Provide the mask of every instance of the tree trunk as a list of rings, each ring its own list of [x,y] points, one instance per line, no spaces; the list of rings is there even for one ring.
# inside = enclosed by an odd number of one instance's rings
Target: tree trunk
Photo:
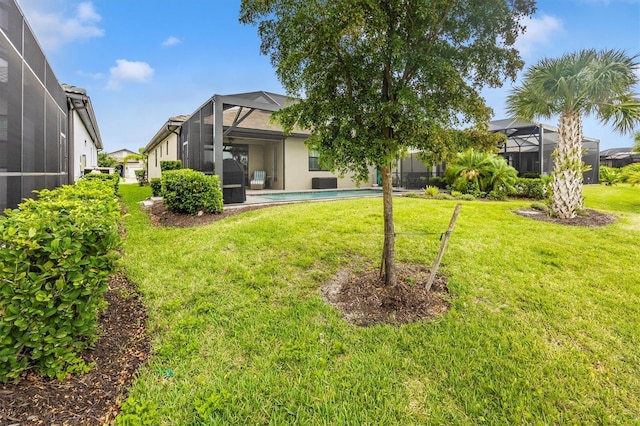
[[[558,145],[554,153],[554,166],[552,186],[552,201],[551,208],[552,214],[564,219],[575,217],[578,210],[582,208],[582,183],[583,179],[582,170],[582,125],[581,116],[578,111],[562,112],[559,123]]]
[[[382,177],[383,195],[384,227],[384,242],[382,259],[382,263],[380,269],[381,276],[383,277],[385,286],[395,286],[397,282],[395,259],[395,239],[392,198],[393,194],[392,177],[392,164],[387,164],[381,170]]]

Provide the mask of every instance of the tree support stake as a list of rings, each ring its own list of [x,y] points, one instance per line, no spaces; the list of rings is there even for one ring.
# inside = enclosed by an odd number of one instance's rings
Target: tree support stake
[[[426,290],[429,291],[432,286],[434,280],[438,270],[447,245],[448,241],[453,229],[461,208],[461,204],[459,202],[456,206],[447,230],[444,234],[442,241],[441,246],[433,266],[431,269],[430,275],[426,284]]]

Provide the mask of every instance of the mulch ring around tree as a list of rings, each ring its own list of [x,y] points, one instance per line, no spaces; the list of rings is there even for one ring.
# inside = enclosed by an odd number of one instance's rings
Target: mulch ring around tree
[[[425,285],[429,276],[429,269],[420,266],[397,263],[398,285],[390,287],[384,286],[380,278],[378,269],[372,269],[361,273],[350,270],[344,270],[340,272],[330,281],[324,284],[321,291],[323,296],[326,301],[341,311],[345,320],[356,325],[365,326],[383,323],[392,324],[412,323],[417,321],[434,319],[443,316],[449,309],[449,296],[446,277],[437,275],[430,291],[425,291]]]
[[[109,290],[104,294],[109,307],[100,315],[101,336],[94,348],[84,351],[82,356],[88,363],[95,362],[95,367],[83,376],[72,376],[63,381],[45,379],[31,372],[23,373],[18,382],[0,385],[0,426],[45,425],[101,425],[111,423],[119,411],[120,402],[126,397],[124,393],[132,381],[135,371],[149,357],[150,343],[145,331],[145,322],[146,318],[143,304],[137,296],[135,288],[120,272],[109,278]]]
[[[571,226],[592,227],[599,227],[608,225],[615,222],[619,217],[612,215],[589,209],[583,210],[580,215],[570,219],[562,219],[550,216],[548,213],[542,211],[531,209],[521,209],[523,210],[514,211],[515,214],[535,220]]]

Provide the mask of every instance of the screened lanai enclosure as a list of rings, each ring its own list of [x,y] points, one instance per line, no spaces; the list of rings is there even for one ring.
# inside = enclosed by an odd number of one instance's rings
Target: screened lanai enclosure
[[[519,172],[520,176],[531,177],[546,175],[550,175],[553,170],[553,159],[552,154],[558,144],[558,128],[540,123],[533,123],[515,119],[504,119],[490,122],[490,131],[502,133],[508,137],[506,143],[499,147],[501,155]],[[598,183],[599,169],[599,140],[584,136],[583,141],[583,161],[590,169],[583,173],[585,184]]]
[[[242,165],[244,172],[244,183],[247,187],[254,171],[266,171],[266,187],[272,189],[284,189],[284,159],[285,140],[291,138],[307,138],[308,132],[297,132],[285,137],[280,126],[270,121],[271,113],[281,108],[290,100],[285,96],[261,91],[232,95],[215,95],[209,99],[184,122],[180,134],[180,157],[185,167],[224,177],[224,159],[233,159]]]

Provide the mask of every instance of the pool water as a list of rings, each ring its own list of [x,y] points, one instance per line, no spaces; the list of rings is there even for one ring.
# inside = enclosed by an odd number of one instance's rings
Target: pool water
[[[350,198],[349,197],[382,196],[382,190],[370,189],[361,189],[359,190],[322,191],[306,192],[297,192],[283,193],[259,195],[262,198],[274,201],[312,200],[319,199]]]

